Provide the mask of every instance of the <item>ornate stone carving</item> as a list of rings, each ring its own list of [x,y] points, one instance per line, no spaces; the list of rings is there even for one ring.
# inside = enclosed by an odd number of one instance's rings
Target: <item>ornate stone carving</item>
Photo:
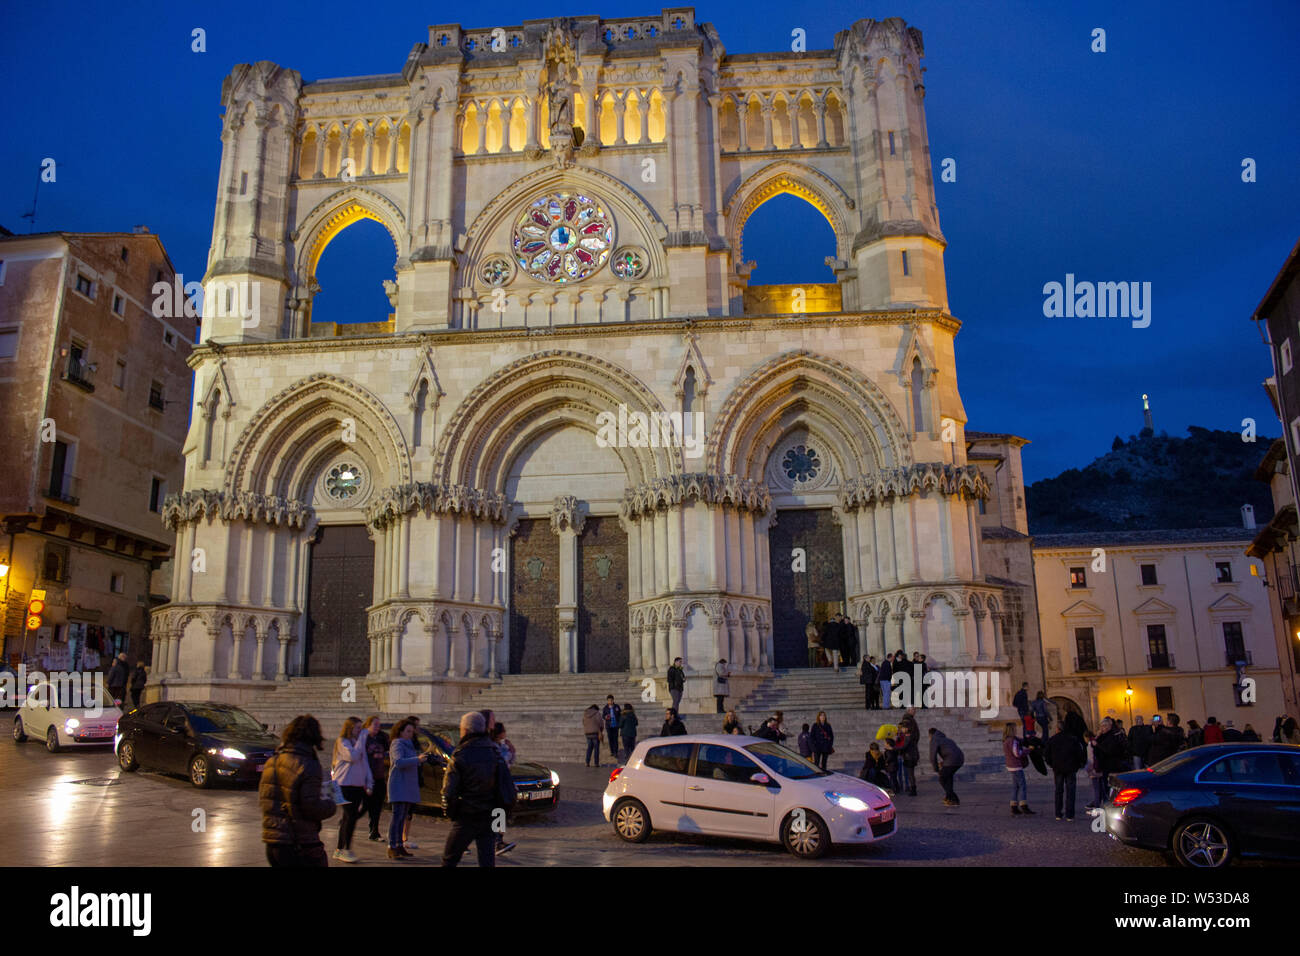
[[[760,515],[768,513],[772,508],[770,495],[765,485],[740,476],[697,473],[674,475],[656,479],[626,491],[620,504],[620,512],[624,517],[635,518],[653,513],[657,509],[675,506],[686,501],[695,500],[753,512]]]
[[[990,490],[987,481],[975,465],[960,466],[931,462],[914,464],[904,467],[884,469],[873,474],[847,479],[840,492],[840,505],[846,512],[897,497],[906,497],[924,491],[934,491],[942,495],[981,498],[990,497]]]
[[[367,522],[377,529],[384,529],[404,515],[419,510],[428,514],[441,513],[465,514],[479,520],[501,523],[506,521],[510,503],[506,496],[462,485],[447,485],[425,482],[415,482],[387,488],[380,491],[364,512]]]
[[[556,496],[550,515],[550,525],[553,532],[558,534],[567,527],[580,535],[585,527],[586,515],[582,510],[578,499],[574,496]]]
[[[298,500],[246,491],[235,493],[213,490],[202,489],[167,495],[161,512],[164,527],[174,531],[185,524],[206,519],[210,524],[212,520],[258,522],[302,529],[314,512],[309,505]]]

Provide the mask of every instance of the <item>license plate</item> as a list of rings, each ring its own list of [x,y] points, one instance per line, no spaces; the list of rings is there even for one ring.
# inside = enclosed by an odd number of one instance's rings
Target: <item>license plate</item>
[[[523,794],[528,799],[534,800],[549,799],[553,796],[553,789],[546,789]]]

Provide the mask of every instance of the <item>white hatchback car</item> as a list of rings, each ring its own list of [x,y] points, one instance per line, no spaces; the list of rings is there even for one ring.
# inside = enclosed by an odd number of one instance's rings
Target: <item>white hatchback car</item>
[[[728,836],[781,843],[796,857],[812,859],[822,856],[832,844],[868,844],[884,839],[896,832],[896,807],[882,789],[851,776],[823,771],[793,751],[768,740],[746,736],[713,734],[650,738],[638,744],[624,767],[614,770],[603,796],[603,814],[621,838],[632,843],[644,842],[653,830]]]
[[[87,690],[88,695],[99,694],[98,704],[93,696],[84,699],[80,691],[72,689],[65,683],[41,682],[31,687],[13,722],[12,734],[15,743],[22,743],[30,737],[43,741],[52,754],[65,747],[113,745],[118,720],[123,715],[104,689]]]

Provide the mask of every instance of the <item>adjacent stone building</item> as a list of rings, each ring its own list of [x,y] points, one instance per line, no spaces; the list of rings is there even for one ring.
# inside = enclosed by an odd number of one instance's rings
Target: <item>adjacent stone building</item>
[[[869,654],[902,647],[949,666],[1011,668],[1005,587],[987,576],[977,504],[991,488],[968,454],[952,343],[961,324],[949,311],[925,117],[921,32],[896,19],[852,23],[827,51],[734,55],[690,7],[610,20],[591,16],[470,30],[434,25],[395,74],[309,82],[273,62],[237,66],[225,82],[222,167],[208,270],[183,489],[163,509],[180,554],[171,603],[155,612],[157,664],[168,694],[246,700],[295,674],[363,677],[382,707],[457,701],[505,672],[662,674],[674,656],[686,658],[690,698],[707,698],[714,661],[729,659],[734,697],[780,668],[806,663],[804,625],[842,607],[856,621]],[[332,237],[361,218],[378,221],[393,239],[392,317],[355,316],[364,325],[312,328],[317,263]],[[833,228],[832,284],[753,287],[741,244],[752,213],[783,193],[812,203]],[[1023,587],[1024,567],[992,571]]]
[[[186,361],[192,347],[193,325],[154,316],[154,284],[172,285],[175,273],[160,239],[139,226],[131,233],[48,233],[0,238],[0,398],[4,480],[0,484],[0,513],[4,526],[3,561],[11,567],[5,583],[4,657],[15,663],[22,657],[60,667],[92,666],[117,650],[148,660],[151,656],[149,608],[167,599],[171,576],[153,575],[171,549],[171,536],[159,522],[166,495],[180,486],[191,377]],[[45,590],[46,609],[40,629],[28,632],[24,611],[33,589]]]

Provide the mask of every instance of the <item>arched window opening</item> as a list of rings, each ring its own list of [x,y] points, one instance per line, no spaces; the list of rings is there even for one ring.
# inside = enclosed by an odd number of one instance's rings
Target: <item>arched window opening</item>
[[[624,139],[629,144],[639,144],[641,140],[641,129],[644,110],[643,103],[637,91],[633,90],[628,92],[626,99],[626,105],[624,117]]]
[[[324,175],[328,178],[338,177],[341,164],[343,145],[343,140],[339,126],[332,126],[327,133],[324,170]]]
[[[835,275],[825,263],[826,256],[835,257],[836,245],[834,232],[824,215],[808,201],[784,192],[763,203],[746,221],[742,234],[743,259],[757,262],[749,285],[763,285],[801,283],[833,283],[837,281]]]
[[[380,175],[388,173],[390,169],[390,160],[393,143],[392,132],[387,122],[381,122],[376,131],[373,142],[373,148],[371,164],[373,174]]]
[[[513,152],[524,151],[526,138],[526,107],[522,99],[516,99],[511,108],[509,128],[509,142],[508,149]]]
[[[413,447],[421,447],[423,443],[422,439],[424,427],[425,410],[427,405],[428,387],[428,379],[422,379],[416,392],[413,425]]]
[[[739,115],[735,103],[732,99],[726,98],[719,108],[719,134],[720,148],[724,151],[733,151],[739,149]]]
[[[466,106],[463,116],[461,135],[461,150],[464,155],[473,155],[479,152],[480,147],[479,138],[479,127],[478,120],[479,110],[477,104],[470,102]]]
[[[843,104],[836,93],[832,92],[827,95],[825,110],[826,114],[825,118],[827,133],[827,138],[829,145],[834,147],[846,145],[844,110]]]
[[[615,100],[612,93],[606,92],[600,100],[599,125],[600,141],[602,145],[611,146],[615,144],[617,136],[615,109]]]
[[[815,148],[818,144],[818,130],[813,100],[810,94],[805,93],[798,101],[797,124],[797,142],[804,148]]]
[[[219,389],[214,389],[206,407],[206,419],[203,448],[203,459],[205,463],[211,460],[213,456],[213,443],[216,420],[219,412],[221,395]]]
[[[311,319],[313,324],[325,322],[346,325],[360,323],[383,323],[389,320],[392,307],[386,295],[382,280],[395,280],[395,256],[393,240],[386,229],[373,219],[359,219],[330,240],[318,260],[314,274],[319,290],[312,300]]]
[[[409,172],[410,145],[411,130],[409,124],[403,123],[398,137],[397,152],[397,171],[402,174]]]
[[[773,105],[773,139],[775,147],[779,149],[789,149],[793,143],[793,133],[789,105],[784,96],[778,96]]]
[[[649,100],[648,140],[653,143],[665,142],[666,137],[666,130],[667,120],[663,96],[656,88],[651,93]]]
[[[926,430],[923,395],[925,374],[919,358],[914,358],[911,371],[911,381],[912,407],[914,430],[918,434]]]
[[[315,171],[317,152],[320,147],[320,138],[314,128],[307,131],[303,139],[299,157],[298,178],[305,179],[313,177]]]
[[[504,137],[504,129],[502,115],[502,106],[499,100],[493,100],[488,107],[485,135],[486,152],[493,154],[499,153],[503,149]]]

